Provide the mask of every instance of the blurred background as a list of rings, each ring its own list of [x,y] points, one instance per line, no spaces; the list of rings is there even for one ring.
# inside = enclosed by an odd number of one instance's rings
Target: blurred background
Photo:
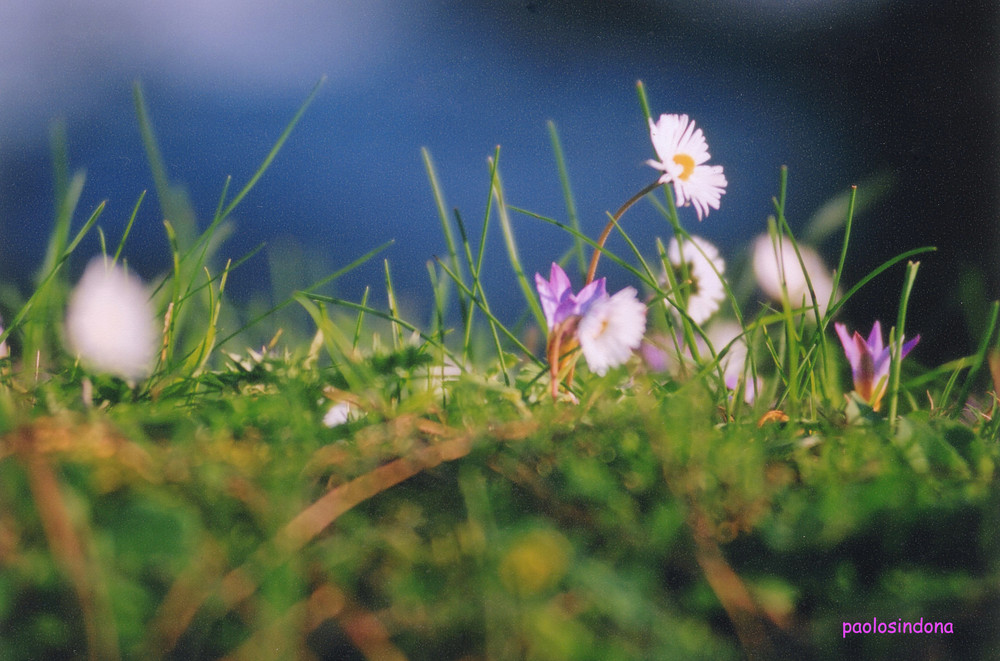
[[[998,296],[998,97],[1000,13],[992,0],[929,0],[915,4],[877,0],[422,0],[156,1],[4,0],[0,12],[0,279],[25,288],[40,264],[54,211],[49,131],[54,119],[65,120],[71,168],[85,168],[88,178],[74,227],[78,227],[101,200],[109,200],[100,225],[115,243],[141,191],[154,187],[133,110],[131,84],[140,79],[172,181],[183,184],[203,225],[211,218],[227,174],[237,190],[250,177],[321,74],[328,81],[267,174],[234,214],[235,232],[222,253],[237,258],[264,241],[268,247],[231,277],[229,290],[240,300],[280,295],[337,269],[391,237],[397,241],[386,253],[406,313],[422,325],[432,302],[425,262],[446,249],[419,149],[426,147],[434,158],[449,207],[457,207],[477,237],[488,194],[488,157],[501,145],[500,167],[509,204],[562,220],[568,218],[545,122],[553,120],[560,132],[583,230],[596,235],[610,212],[656,176],[643,162],[653,154],[635,91],[636,80],[645,82],[654,113],[688,113],[705,131],[714,163],[723,165],[730,183],[721,208],[699,225],[692,210],[681,211],[686,228],[717,243],[733,268],[752,237],[764,231],[782,164],[789,167],[788,216],[801,229],[826,201],[857,183],[883,193],[857,216],[844,282],[849,286],[890,256],[926,244],[940,249],[922,259],[907,329],[925,336],[915,355],[922,361],[942,360],[971,350],[988,301]],[[170,266],[157,200],[152,193],[143,206],[125,252],[133,268],[149,279]],[[894,319],[904,270],[899,267],[875,281],[848,306],[844,317],[857,327]],[[569,237],[533,218],[513,215],[526,269],[542,271],[571,245]],[[492,305],[504,320],[515,320],[525,308],[497,234],[491,234],[485,273]],[[669,228],[648,204],[639,204],[624,220],[635,241],[652,257],[654,236],[669,237]],[[337,294],[357,301],[366,284],[373,285],[373,301],[383,296],[381,259],[337,282]],[[602,264],[612,290],[630,283],[626,273]],[[98,247],[95,237],[72,266],[78,272]],[[831,263],[840,243],[837,234],[821,246]]]

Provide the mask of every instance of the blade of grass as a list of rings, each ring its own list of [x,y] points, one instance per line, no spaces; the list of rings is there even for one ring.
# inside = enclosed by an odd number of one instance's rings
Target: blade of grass
[[[578,214],[570,182],[564,154],[561,143],[555,123],[549,119],[547,126],[557,167],[560,182],[567,211],[569,223],[578,233],[582,233],[580,227]],[[575,256],[581,276],[586,272],[587,266],[583,248],[583,242],[577,238],[574,238],[572,252]]]
[[[145,189],[140,195],[134,207],[122,236],[117,247],[115,254],[112,260],[112,265],[114,265],[118,260],[123,250],[126,241],[130,233],[136,218],[139,209],[146,195],[147,191]]]
[[[838,264],[833,277],[833,282],[830,299],[827,305],[827,311],[833,308],[837,295],[848,249],[853,222],[857,192],[857,186],[852,186],[847,206],[847,212],[844,229],[844,235],[838,260]],[[831,317],[828,313],[821,324],[821,329],[825,331],[826,325]]]
[[[906,251],[884,262],[865,276],[845,293],[827,312],[827,317],[831,318],[835,316],[851,297],[872,280],[879,275],[896,264],[911,257],[922,254],[937,251],[936,247],[930,246],[926,246]]]
[[[454,236],[442,188],[439,182],[434,164],[429,151],[426,147],[421,147],[421,153],[431,188],[442,229],[445,239],[450,263],[454,272],[464,277],[461,269]],[[460,296],[458,297],[460,308],[461,318],[464,324],[468,313],[466,299]],[[441,291],[440,296],[442,301],[447,300],[445,291]],[[442,280],[443,287],[447,281]]]
[[[390,240],[371,250],[340,269],[316,282],[297,293],[308,294],[325,285],[337,279],[368,261],[394,243],[394,241]],[[296,301],[295,293],[280,303],[253,318],[249,322],[219,341],[216,346],[221,346],[255,324]]]
[[[497,168],[491,167],[493,175],[493,190],[497,206],[499,219],[509,259],[513,270],[526,301],[538,324],[542,328],[546,326],[545,318],[532,285],[528,280],[524,272],[505,201],[502,183]]]
[[[464,322],[463,333],[463,360],[468,360],[470,351],[472,326],[474,317],[474,312],[476,305],[472,300],[475,296],[470,296],[464,292],[477,290],[474,284],[472,290],[463,283],[459,284],[460,295],[464,294],[469,297],[469,304]],[[460,212],[456,208],[454,213],[462,244],[466,260],[470,273],[475,273],[474,263],[470,245],[464,223]],[[452,278],[459,277],[459,273],[455,272]]]
[[[368,299],[370,292],[370,287],[366,285],[361,302],[361,309],[359,309],[356,321],[354,333],[352,341],[352,350],[356,351],[358,346],[363,325],[363,321]]]
[[[464,288],[464,292],[469,296],[472,301],[486,316],[492,327],[499,328],[527,357],[540,366],[544,366],[544,363],[539,359],[521,343],[517,336],[508,329],[490,312],[488,304],[483,300],[473,294],[471,290],[465,285],[457,282],[455,275],[438,259],[438,263],[448,276],[452,278],[460,288]],[[498,352],[502,353],[498,347]]]
[[[390,312],[393,318],[399,318],[398,308],[391,278],[389,263],[387,259],[384,259],[384,267],[386,291]],[[402,346],[403,342],[400,327],[394,320],[391,324],[394,350],[398,351]]]
[[[972,387],[986,360],[987,352],[996,328],[1000,309],[1000,302],[994,301],[991,306],[990,320],[987,331],[984,335],[971,366],[962,388],[956,400],[955,411],[960,412],[968,399]],[[947,401],[941,404],[946,405]]]
[[[338,298],[304,291],[299,291],[294,296],[297,303],[302,299],[334,305],[351,309],[395,323],[404,329],[418,335],[421,339],[435,347],[444,351],[448,357],[454,360],[454,356],[447,348],[435,338],[422,331],[415,325],[403,319],[369,306]]]
[[[228,216],[239,204],[242,200],[253,188],[269,167],[295,127],[302,117],[307,109],[315,99],[326,80],[325,75],[320,78],[280,135],[266,157],[247,183],[235,196],[223,210],[221,214],[214,219],[212,224],[216,225]]]
[[[8,327],[0,333],[0,342],[6,340],[10,334],[23,323],[27,314],[45,295],[46,287],[60,270],[62,266],[69,257],[86,234],[91,230],[106,206],[106,201],[102,201],[95,209],[87,221],[67,247],[51,269],[47,273],[32,295],[21,308]]]
[[[146,152],[156,191],[162,207],[169,204],[171,193],[165,163],[160,152],[148,111],[140,81],[134,81],[133,86],[133,99],[141,136]],[[164,215],[170,215],[167,208],[162,208]]]
[[[510,206],[511,210],[542,221],[557,227],[576,237],[591,246],[605,255],[616,264],[631,273],[644,283],[654,289],[658,287],[658,283],[654,280],[650,281],[645,274],[606,248],[600,248],[597,242],[586,235],[575,231],[573,228],[559,221],[518,207]]]
[[[349,390],[358,393],[363,392],[372,379],[364,365],[352,359],[353,351],[340,329],[326,314],[325,307],[317,306],[314,302],[322,302],[319,297],[298,292],[293,294],[295,301],[301,305],[312,318],[317,328],[323,334],[323,343],[334,364],[348,384]]]
[[[892,429],[896,430],[901,364],[902,358],[901,354],[905,333],[905,320],[910,296],[920,262],[909,262],[907,264],[902,294],[897,317],[897,323],[895,328],[896,338],[889,337],[892,355],[891,360],[891,370],[889,386],[889,402],[888,417]]]
[[[644,84],[641,80],[638,80],[636,84],[636,88],[641,108],[642,108],[643,114],[647,122],[651,119],[651,112]]]
[[[431,284],[434,301],[434,305],[431,316],[431,327],[432,333],[438,335],[439,338],[443,338],[444,330],[444,311],[445,303],[443,299],[447,290],[442,285],[433,261],[429,260],[426,263],[426,267]]]
[[[53,229],[50,234],[42,269],[38,276],[43,279],[55,266],[60,257],[64,254],[70,234],[70,226],[86,180],[85,171],[75,172],[71,179],[67,179],[68,159],[66,144],[65,125],[58,122],[52,129],[50,140],[55,181],[54,186],[56,205],[56,215]]]
[[[499,144],[495,149],[493,157],[487,160],[490,166],[490,181],[482,229],[475,266],[473,273],[473,291],[479,290],[481,284],[479,278],[486,244],[487,232],[492,212],[494,194],[493,194],[496,176],[496,172],[499,161],[500,149]]]

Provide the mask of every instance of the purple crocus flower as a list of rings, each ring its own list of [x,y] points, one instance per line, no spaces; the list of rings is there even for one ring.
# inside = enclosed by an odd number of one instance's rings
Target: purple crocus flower
[[[879,321],[875,321],[871,332],[867,340],[856,330],[851,336],[844,324],[836,323],[835,328],[843,346],[847,358],[851,366],[854,389],[861,399],[877,411],[887,388],[891,354],[891,347],[884,345]],[[900,353],[900,359],[904,358],[920,340],[920,335],[903,344]]]
[[[535,275],[536,285],[550,335],[563,322],[574,316],[582,316],[595,301],[608,297],[604,278],[598,279],[584,287],[578,294],[573,294],[571,284],[567,275],[558,264],[553,262],[551,266],[549,280],[545,280],[539,273]]]

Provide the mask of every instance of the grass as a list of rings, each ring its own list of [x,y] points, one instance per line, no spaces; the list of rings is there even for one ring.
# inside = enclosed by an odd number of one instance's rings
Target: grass
[[[139,87],[135,104],[172,252],[172,271],[153,282],[152,299],[165,334],[152,374],[140,384],[90,372],[63,346],[63,311],[72,286],[64,267],[102,215],[98,205],[72,233],[83,176],[70,174],[63,136],[55,130],[57,217],[36,288],[13,313],[3,336],[13,355],[0,361],[0,659],[476,659],[990,658],[1000,641],[993,623],[1000,611],[1000,508],[997,402],[997,305],[976,353],[930,369],[902,359],[895,338],[928,322],[906,317],[921,248],[902,252],[852,286],[838,280],[850,252],[856,192],[840,197],[843,237],[830,299],[822,301],[785,212],[786,171],[781,173],[773,218],[760,224],[773,243],[792,241],[779,299],[761,304],[745,270],[725,273],[723,311],[740,331],[713,345],[711,324],[695,324],[686,308],[695,291],[691,264],[672,269],[664,245],[640,246],[628,236],[628,208],[643,203],[662,214],[667,235],[691,242],[669,186],[651,186],[609,218],[606,236],[596,241],[582,233],[555,125],[548,126],[567,207],[567,222],[509,205],[501,185],[499,149],[493,156],[477,243],[459,211],[449,212],[429,151],[422,153],[448,253],[427,265],[435,296],[426,324],[402,317],[385,260],[387,310],[320,291],[385,248],[376,246],[331,275],[244,321],[226,298],[226,284],[252,254],[223,262],[220,251],[233,211],[267,169],[318,90],[309,96],[251,179],[230,199],[228,179],[204,232],[167,176]],[[655,370],[637,357],[602,377],[571,366],[554,385],[536,334],[546,321],[519,254],[517,240],[541,222],[564,228],[571,279],[581,282],[589,251],[625,267],[648,300],[647,337],[663,337],[668,370]],[[846,300],[889,270],[906,272],[894,328],[885,406],[879,410],[850,392],[849,367],[829,330]],[[527,299],[523,324],[509,328],[495,315],[482,277],[488,224],[497,217],[512,275]],[[240,333],[298,307],[314,325],[304,339],[281,333],[260,350],[248,351]],[[844,635],[843,624],[873,620],[950,622],[952,634]],[[807,273],[807,294],[795,301],[787,283],[796,264]],[[129,232],[145,193],[110,256],[127,265]],[[335,402],[351,411],[346,422],[329,428],[323,418]],[[730,388],[728,362],[742,346],[747,356]],[[631,254],[617,254],[604,244],[608,234],[620,235]]]

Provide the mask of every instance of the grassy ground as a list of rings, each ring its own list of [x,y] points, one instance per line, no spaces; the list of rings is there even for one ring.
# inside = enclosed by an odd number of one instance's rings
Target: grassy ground
[[[216,215],[201,233],[161,162],[140,90],[135,99],[174,256],[174,269],[154,284],[153,303],[162,333],[149,374],[138,379],[102,374],[65,348],[64,310],[73,288],[64,270],[82,236],[98,227],[99,207],[74,235],[70,230],[82,176],[57,180],[60,212],[35,292],[11,304],[0,386],[0,659],[483,659],[994,658],[1000,649],[1000,500],[995,385],[990,383],[997,307],[978,353],[934,369],[904,364],[899,347],[917,264],[907,265],[882,402],[850,393],[850,369],[832,329],[834,315],[853,292],[880,276],[881,270],[859,283],[834,283],[828,304],[812,292],[803,308],[785,294],[770,306],[751,301],[728,274],[723,308],[738,321],[749,358],[732,388],[722,371],[735,341],[713,346],[708,332],[691,318],[688,264],[671,272],[666,247],[607,257],[627,266],[646,290],[648,336],[668,337],[668,369],[658,370],[637,357],[599,377],[572,354],[569,369],[553,369],[530,329],[546,329],[546,316],[519,260],[511,215],[566,227],[569,271],[582,274],[588,253],[604,244],[580,234],[555,128],[550,126],[569,208],[566,223],[515,210],[504,200],[495,153],[481,237],[472,239],[459,214],[449,214],[428,153],[424,155],[450,253],[430,268],[436,307],[419,324],[399,317],[386,264],[387,309],[322,293],[322,281],[258,316],[224,306],[226,279],[239,276],[238,261],[218,265],[217,251],[233,211],[277,153],[311,96],[250,182],[233,196],[225,186]],[[510,329],[493,315],[480,273],[489,222],[500,222],[513,276],[526,295],[526,323]],[[282,326],[282,313],[304,309],[313,324],[302,342],[289,333],[250,353],[239,331]],[[687,238],[669,187],[651,187],[636,199],[652,197],[674,235]],[[937,633],[855,633],[864,623],[902,625],[941,622]],[[773,241],[789,236],[782,183],[769,229]],[[843,266],[856,197],[843,200]],[[105,250],[110,260],[127,254],[127,234]],[[884,270],[901,270],[918,249],[886,261]],[[377,255],[377,247],[327,280]],[[57,141],[57,173],[69,172]],[[621,233],[626,204],[610,225]]]

